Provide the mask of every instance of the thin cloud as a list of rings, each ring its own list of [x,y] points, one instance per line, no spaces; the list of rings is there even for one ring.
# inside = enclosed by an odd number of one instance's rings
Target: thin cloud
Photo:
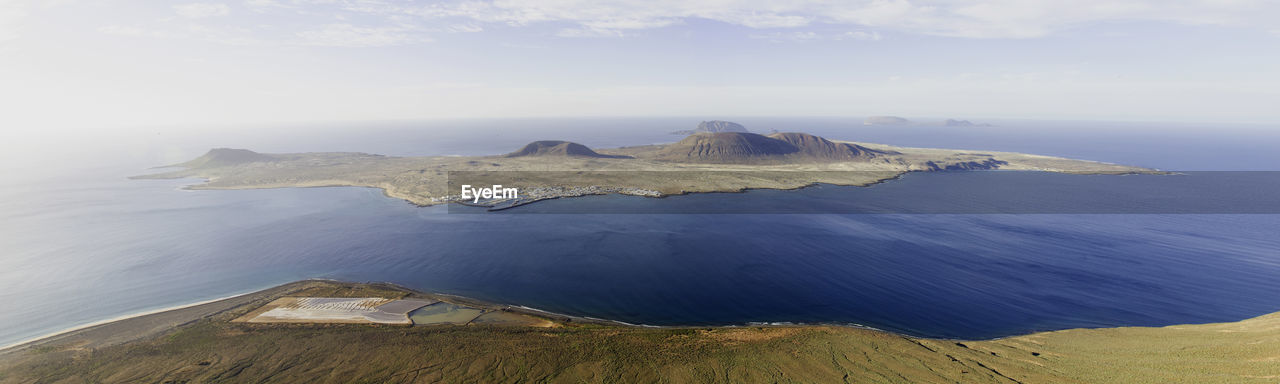
[[[764,12],[750,11],[728,12],[722,15],[715,15],[714,20],[725,22],[731,24],[740,25],[753,28],[789,28],[802,27],[808,25],[812,22],[812,17],[801,15],[788,15]]]
[[[811,31],[795,31],[793,32],[775,32],[749,35],[748,37],[754,39],[765,40],[773,42],[798,41],[811,41],[824,39],[824,36],[823,36]]]
[[[109,35],[136,37],[167,38],[178,37],[175,34],[164,31],[152,30],[136,26],[118,25],[108,25],[97,29],[98,32]]]
[[[562,29],[556,33],[556,36],[572,38],[587,38],[610,37],[622,37],[627,35],[623,32],[616,29],[581,27],[583,28],[570,28]]]
[[[474,24],[457,24],[449,26],[445,29],[447,32],[454,33],[473,33],[480,32],[484,31],[484,28],[478,25]]]
[[[840,35],[835,38],[838,40],[856,40],[877,41],[882,40],[882,36],[877,32],[855,31],[851,31]]]
[[[28,14],[23,3],[15,1],[16,2],[0,3],[0,42],[17,39],[19,37],[21,29],[28,16]]]
[[[299,32],[297,36],[302,39],[304,45],[339,47],[381,47],[402,45],[414,43],[429,42],[429,38],[417,35],[399,27],[360,27],[349,24],[329,24],[318,29]]]
[[[855,31],[840,33],[819,33],[811,31],[792,31],[788,32],[775,32],[749,35],[748,37],[754,39],[766,40],[774,42],[784,42],[789,41],[798,42],[828,40],[833,41],[850,40],[879,41],[883,37],[877,32]]]
[[[290,6],[275,0],[245,0],[243,4],[247,6],[251,9],[259,11],[270,8],[289,8]]]
[[[227,5],[218,3],[187,3],[173,6],[174,12],[183,17],[196,19],[212,17],[225,16],[230,13],[230,9]]]
[[[1256,0],[1221,2],[1204,0],[1174,3],[1152,0],[1106,1],[1100,0],[1008,0],[942,1],[872,0],[833,2],[814,0],[779,2],[752,0],[732,0],[706,4],[686,1],[664,0],[649,1],[619,0],[604,2],[581,0],[556,0],[533,2],[493,0],[430,4],[413,7],[351,7],[367,12],[406,13],[428,18],[467,18],[475,21],[524,25],[542,22],[558,22],[576,24],[589,30],[634,30],[666,27],[687,19],[705,19],[752,28],[795,28],[824,24],[879,28],[919,34],[973,38],[1036,38],[1084,24],[1128,20],[1197,25],[1207,24],[1251,26],[1268,26],[1266,14],[1275,15],[1279,7],[1273,3]]]
[[[1262,33],[1274,33],[1273,15],[1280,14],[1280,4],[1258,0],[1235,0],[1231,1],[1193,0],[1173,3],[1160,0],[855,0],[832,2],[824,0],[721,0],[713,2],[678,0],[549,0],[537,1],[489,0],[399,1],[377,0],[243,0],[234,4],[248,11],[235,18],[229,5],[215,2],[195,2],[172,6],[173,12],[186,18],[198,19],[212,30],[235,28],[252,30],[252,36],[221,37],[204,40],[237,43],[250,39],[284,45],[297,44],[346,47],[404,45],[432,41],[422,32],[441,33],[479,32],[502,29],[493,26],[521,27],[547,25],[555,36],[569,38],[626,37],[652,30],[711,21],[745,28],[747,37],[776,41],[848,40],[877,41],[886,33],[984,39],[1033,39],[1093,24],[1126,21],[1160,22],[1187,25],[1225,25],[1256,28]],[[279,23],[268,30],[245,21],[265,15],[279,18]],[[13,38],[15,28],[6,27],[4,6],[0,6],[0,39]],[[143,26],[157,31],[174,27],[162,25]],[[125,35],[132,31],[124,29],[104,32]],[[197,34],[178,30],[156,34]],[[832,34],[833,30],[852,31]]]
[[[1132,21],[1169,23],[1184,25],[1224,25],[1257,29],[1261,33],[1276,34],[1272,20],[1280,11],[1280,3],[1252,0],[1215,1],[1193,0],[1172,3],[1161,0],[853,0],[837,2],[822,0],[767,1],[763,0],[723,0],[712,2],[677,0],[547,0],[534,2],[506,0],[415,1],[361,0],[243,0],[233,4],[247,11],[235,14],[227,3],[197,2],[174,5],[171,11],[183,18],[198,19],[203,31],[190,31],[179,22],[132,22],[138,27],[103,27],[102,33],[129,36],[186,36],[227,44],[259,44],[357,47],[405,45],[433,41],[427,34],[471,33],[539,25],[559,38],[601,38],[633,36],[649,30],[695,25],[710,21],[739,27],[747,37],[775,41],[853,40],[878,41],[884,34],[941,36],[982,39],[1023,39],[1043,37],[1093,24]],[[15,21],[23,18],[22,8],[0,4],[0,40],[16,38]],[[266,16],[274,18],[268,28],[252,20]]]

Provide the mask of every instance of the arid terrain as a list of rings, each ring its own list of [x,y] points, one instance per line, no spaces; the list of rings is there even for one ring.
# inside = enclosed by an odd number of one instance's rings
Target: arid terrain
[[[262,154],[242,149],[215,149],[197,159],[176,166],[184,169],[137,178],[205,178],[208,182],[190,187],[197,189],[234,189],[335,186],[359,186],[381,188],[387,195],[425,206],[460,200],[459,185],[501,185],[520,188],[522,204],[548,198],[614,193],[654,197],[699,192],[734,192],[749,189],[794,189],[818,183],[841,185],[867,185],[891,179],[905,172],[984,169],[1025,170],[1080,173],[1134,173],[1154,170],[1105,163],[1016,153],[896,147],[884,145],[834,141],[802,133],[779,133],[768,135],[734,132],[696,133],[676,143],[597,150],[576,143],[560,141],[538,141],[505,155],[470,157],[393,157],[361,153]]]
[[[105,324],[0,351],[0,383],[225,382],[374,382],[383,383],[448,382],[724,382],[1041,383],[1274,383],[1280,376],[1280,313],[1232,323],[1143,328],[1072,329],[992,340],[968,341],[917,338],[873,330],[833,326],[793,326],[681,328],[639,328],[475,303],[459,298],[418,293],[391,285],[303,281],[232,299]],[[412,298],[450,301],[540,321],[523,323],[411,326],[355,324],[268,324],[231,321],[280,297],[297,296]]]

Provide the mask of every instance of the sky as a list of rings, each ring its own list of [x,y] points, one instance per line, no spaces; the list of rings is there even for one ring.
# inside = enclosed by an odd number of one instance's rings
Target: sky
[[[0,129],[69,132],[147,127],[194,127],[287,122],[587,116],[930,116],[935,117],[1280,123],[1280,2],[1255,0],[1070,0],[906,0],[794,1],[551,0],[543,1],[235,0],[220,1],[0,0]]]

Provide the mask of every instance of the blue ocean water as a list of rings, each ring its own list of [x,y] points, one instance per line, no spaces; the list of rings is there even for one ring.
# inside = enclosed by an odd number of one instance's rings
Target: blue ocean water
[[[654,119],[615,125],[613,134],[583,127],[600,125],[598,120],[540,121],[544,131],[510,132],[484,122],[458,129],[470,132],[492,128],[497,142],[476,144],[465,137],[400,125],[357,135],[340,130],[309,142],[249,137],[193,140],[130,151],[120,162],[94,163],[90,171],[0,187],[0,304],[0,344],[120,315],[241,293],[307,277],[396,282],[416,288],[565,313],[654,325],[741,324],[752,322],[852,323],[924,336],[984,338],[1061,328],[1233,321],[1280,309],[1280,215],[1265,214],[451,214],[443,207],[418,208],[366,188],[322,188],[232,191],[184,191],[179,188],[196,180],[125,180],[161,162],[155,153],[197,154],[206,142],[271,151],[346,150],[399,154],[498,153],[550,131],[597,147],[671,141],[676,119]],[[1176,170],[1191,158],[1204,158],[1194,170],[1264,169],[1258,164],[1276,164],[1279,140],[1249,129],[1233,137],[1217,131],[1198,139],[1180,134],[1149,137],[1129,151],[1088,157],[1149,166]],[[717,195],[747,205],[767,205],[783,192],[789,204],[851,196],[938,188],[950,174],[920,174],[870,188],[825,186],[795,191]],[[951,146],[914,137],[935,137],[902,128],[869,128],[819,119],[794,122],[803,130],[837,138],[922,146],[969,147],[980,145],[962,140]],[[1080,157],[1082,138],[1068,130],[1046,130],[1020,136],[1011,125],[976,149],[1025,151]],[[663,206],[704,195],[666,198],[602,197],[591,203]],[[993,173],[995,178],[1049,177],[1060,183],[1099,181],[1072,175]],[[1217,154],[1178,155],[1193,141]],[[1046,142],[1045,135],[1063,137],[1059,149]],[[928,132],[956,128],[914,127]],[[573,204],[572,199],[538,204]]]

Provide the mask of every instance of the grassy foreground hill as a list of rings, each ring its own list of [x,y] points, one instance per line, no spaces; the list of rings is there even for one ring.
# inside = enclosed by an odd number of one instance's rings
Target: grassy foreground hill
[[[129,323],[149,324],[146,316],[109,324],[110,333],[91,328],[0,352],[0,383],[195,382],[331,382],[335,383],[496,382],[691,382],[1084,383],[1273,383],[1280,379],[1280,313],[1232,323],[1143,328],[1075,329],[984,341],[924,339],[871,330],[826,326],[695,328],[637,328],[554,317],[555,327],[530,327],[481,325],[412,327],[356,325],[281,325],[234,323],[228,321],[273,299],[287,295],[404,297],[422,295],[393,286],[304,281],[240,298],[234,303],[187,310],[188,321],[162,331]],[[102,342],[109,334],[114,342]]]

